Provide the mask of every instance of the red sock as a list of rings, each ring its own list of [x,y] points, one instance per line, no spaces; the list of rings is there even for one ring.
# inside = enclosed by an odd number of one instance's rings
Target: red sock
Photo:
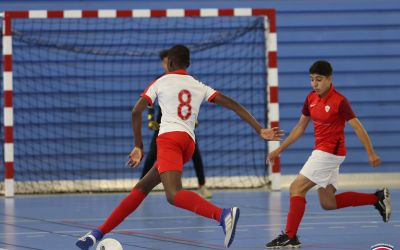
[[[97,228],[100,230],[105,234],[109,233],[112,230],[117,226],[130,214],[138,207],[145,198],[147,196],[143,192],[138,189],[134,188],[129,195],[125,197],[109,216],[103,224],[99,227]]]
[[[371,205],[375,204],[378,200],[378,197],[374,194],[361,193],[353,192],[345,192],[339,194],[335,196],[336,200],[336,205],[337,209],[343,208],[351,206],[356,206]]]
[[[180,190],[175,194],[174,201],[174,206],[191,211],[197,214],[208,218],[213,219],[219,222],[221,217],[222,209],[218,207],[204,199],[196,193],[186,190]]]
[[[285,231],[289,238],[293,238],[296,234],[305,211],[306,201],[304,197],[298,196],[294,196],[290,198],[290,206],[287,218],[286,228]]]

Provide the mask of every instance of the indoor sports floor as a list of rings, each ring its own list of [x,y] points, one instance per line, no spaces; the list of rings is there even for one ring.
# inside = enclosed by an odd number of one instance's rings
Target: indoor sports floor
[[[47,196],[16,196],[16,198],[1,198],[0,213],[0,249],[77,250],[74,244],[77,238],[101,223],[125,194],[110,194],[51,195]],[[126,250],[131,249],[170,250],[223,249],[223,232],[216,222],[174,207],[167,203],[163,193],[159,192],[149,196],[137,211],[126,219],[109,237],[118,239]],[[350,208],[333,211],[324,211],[320,208],[316,191],[312,191],[308,194],[306,211],[299,232],[302,249],[313,250],[330,249],[365,250],[378,243],[386,243],[400,249],[400,224],[399,209],[400,190],[391,190],[392,216],[390,223],[384,223],[376,210],[371,206]],[[221,207],[240,206],[241,212],[235,239],[230,249],[241,249],[250,250],[263,249],[266,242],[273,239],[284,227],[288,205],[288,192],[241,191],[214,191],[213,201]],[[373,190],[356,190],[360,191],[375,191]]]

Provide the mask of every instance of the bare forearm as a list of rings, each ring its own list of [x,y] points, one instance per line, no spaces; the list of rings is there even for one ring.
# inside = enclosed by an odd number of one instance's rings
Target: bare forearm
[[[132,110],[131,116],[132,120],[132,125],[134,140],[134,146],[143,149],[142,136],[142,130],[141,132],[142,126],[142,114],[146,107],[148,103],[147,102],[142,96],[137,102]]]
[[[292,130],[288,136],[281,144],[278,148],[279,153],[283,152],[284,150],[296,141],[297,141],[299,137],[303,134],[305,129],[297,125],[292,129]]]
[[[240,104],[234,100],[229,97],[222,94],[219,94],[214,100],[215,103],[220,105],[233,111],[243,120],[247,122],[250,126],[254,128],[255,131],[259,134],[261,129],[263,128],[253,116]]]
[[[232,109],[241,119],[245,121],[259,134],[262,127],[258,122],[243,106],[238,103],[235,104],[238,105],[235,109]]]
[[[132,126],[134,138],[134,146],[136,147],[143,148],[142,137],[141,131],[142,123],[142,113],[134,110],[132,112]]]
[[[373,148],[372,143],[367,133],[363,127],[361,125],[359,128],[358,126],[356,130],[355,128],[355,132],[359,138],[362,144],[363,144],[368,155],[374,154],[375,153]]]
[[[354,118],[350,120],[347,122],[351,125],[361,142],[364,146],[368,155],[372,155],[375,154],[371,141],[368,134],[364,128],[362,124],[357,118]]]

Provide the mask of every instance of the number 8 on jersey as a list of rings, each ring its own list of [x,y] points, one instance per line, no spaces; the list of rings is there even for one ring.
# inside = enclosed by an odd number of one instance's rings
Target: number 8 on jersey
[[[183,89],[178,94],[179,105],[178,108],[178,116],[183,120],[187,120],[191,115],[192,108],[190,104],[191,102],[191,94],[189,90]]]

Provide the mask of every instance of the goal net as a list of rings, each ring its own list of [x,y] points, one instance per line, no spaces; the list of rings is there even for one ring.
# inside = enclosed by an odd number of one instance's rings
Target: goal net
[[[268,84],[268,40],[270,16],[264,13],[274,13],[267,10],[256,16],[253,9],[243,9],[248,15],[235,15],[241,11],[201,10],[181,10],[183,15],[174,15],[180,10],[85,11],[38,11],[5,13],[3,40],[4,62],[4,141],[6,173],[11,170],[15,193],[80,192],[93,191],[119,191],[130,190],[140,177],[143,161],[140,168],[134,169],[124,166],[133,145],[131,122],[131,110],[140,94],[152,80],[163,72],[158,55],[160,51],[176,44],[184,44],[190,48],[192,64],[188,70],[196,78],[240,102],[263,124],[267,125]],[[258,187],[266,184],[268,172],[265,163],[267,144],[258,137],[250,126],[240,120],[234,113],[212,104],[204,104],[200,113],[196,134],[204,165],[207,186],[217,188],[229,188]],[[191,188],[198,186],[192,162],[185,164],[183,186]],[[147,128],[147,120],[143,118],[143,141],[146,158],[153,132]],[[11,111],[12,121],[8,118]],[[12,145],[12,157],[9,150]]]

